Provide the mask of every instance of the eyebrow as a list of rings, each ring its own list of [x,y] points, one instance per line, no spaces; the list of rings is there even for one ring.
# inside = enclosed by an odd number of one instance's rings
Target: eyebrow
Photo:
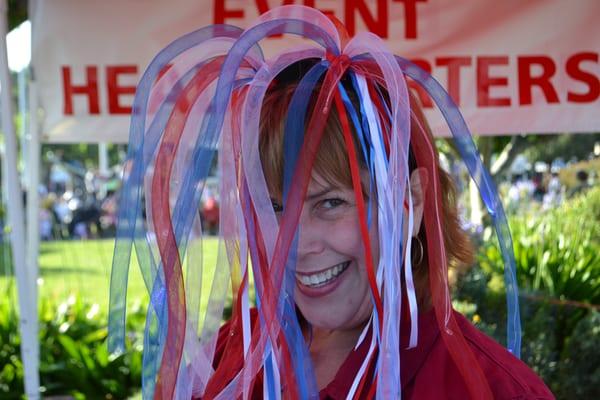
[[[330,186],[328,186],[323,188],[323,189],[313,193],[307,194],[305,198],[305,201],[313,200],[329,193],[330,192],[337,190],[337,188]],[[272,197],[271,196],[271,201],[276,202],[283,202],[283,200],[279,200]]]
[[[305,200],[312,200],[316,198],[318,198],[336,189],[334,187],[328,186],[317,192],[312,193],[308,194],[307,195]]]

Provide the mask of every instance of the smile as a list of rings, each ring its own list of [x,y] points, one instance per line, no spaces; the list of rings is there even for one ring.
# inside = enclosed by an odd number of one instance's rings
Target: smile
[[[313,274],[308,275],[304,274],[296,274],[296,278],[301,284],[310,288],[316,288],[324,286],[328,284],[334,280],[346,270],[350,264],[350,260],[342,263],[337,264],[323,271]]]

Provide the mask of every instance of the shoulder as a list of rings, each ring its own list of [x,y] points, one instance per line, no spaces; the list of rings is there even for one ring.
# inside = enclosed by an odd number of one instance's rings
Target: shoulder
[[[525,363],[512,354],[502,346],[476,328],[460,313],[455,312],[455,316],[465,338],[472,350],[488,380],[491,389],[496,399],[517,400],[530,400],[554,399],[553,395],[540,377],[535,374]]]

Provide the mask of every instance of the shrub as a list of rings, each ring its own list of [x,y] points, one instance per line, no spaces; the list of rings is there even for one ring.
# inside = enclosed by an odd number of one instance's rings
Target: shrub
[[[593,399],[600,399],[600,348],[600,312],[592,312],[578,322],[571,336],[567,341],[559,372],[559,379],[562,384],[557,394],[564,398]]]
[[[593,304],[600,304],[600,223],[600,187],[544,213],[516,216],[509,220],[511,228],[517,265],[517,279],[525,295],[534,298],[538,292],[555,299],[577,301]],[[487,272],[493,275],[502,275],[503,264],[498,247],[490,240],[485,240],[485,244],[479,254],[480,266]],[[484,236],[489,239],[492,231],[487,227]]]
[[[58,305],[46,300],[42,301],[40,308],[40,374],[41,390],[44,395],[69,395],[77,399],[124,399],[138,391],[141,383],[142,357],[142,338],[144,315],[141,307],[137,307],[131,312],[128,322],[132,332],[140,332],[127,338],[128,343],[126,352],[118,356],[109,355],[106,346],[107,329],[106,324],[106,316],[100,312],[97,305],[87,305],[72,295],[68,300]],[[20,399],[23,395],[23,368],[20,358],[20,338],[18,334],[18,317],[15,309],[3,301],[0,305],[0,337],[2,345],[0,352],[0,396],[4,399]]]
[[[521,319],[523,324],[522,359],[534,369],[560,398],[600,398],[587,394],[597,391],[600,371],[592,366],[600,361],[600,347],[597,336],[581,334],[595,317],[590,316],[600,303],[600,188],[593,189],[553,210],[525,215],[514,215],[509,218],[513,239],[519,287]],[[501,343],[505,343],[506,321],[505,291],[503,281],[503,261],[496,242],[492,240],[491,229],[486,227],[477,256],[479,267],[471,270],[458,280],[455,298],[459,301],[476,304],[472,314],[477,316],[478,326]],[[587,351],[586,362],[592,363],[580,372],[575,372],[574,365],[566,367],[578,360],[577,351],[584,355],[583,348]],[[576,384],[582,395],[573,396]]]

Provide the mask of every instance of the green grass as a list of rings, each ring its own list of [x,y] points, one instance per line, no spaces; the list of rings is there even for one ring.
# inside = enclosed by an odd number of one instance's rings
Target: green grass
[[[40,249],[38,286],[39,290],[39,304],[49,301],[45,304],[61,304],[72,296],[89,305],[98,304],[101,318],[106,318],[109,292],[114,240],[62,241],[43,242]],[[18,308],[17,289],[10,257],[9,243],[0,241],[0,294],[0,303],[9,302]],[[200,297],[200,309],[205,311],[217,257],[217,238],[208,238],[203,240],[202,257],[205,277],[202,282],[202,290],[197,290]],[[149,297],[134,255],[129,270],[127,301],[129,306],[135,303],[147,304]],[[141,392],[129,398],[132,400],[141,400]]]
[[[95,303],[99,305],[102,313],[107,311],[114,240],[110,239],[103,240],[63,241],[43,242],[40,247],[38,288],[40,299],[48,299],[60,302],[72,295],[79,296],[83,302],[91,304]],[[134,256],[129,271],[128,290],[127,294],[128,304],[140,301],[147,302],[148,294],[136,261]],[[1,257],[0,262],[0,293],[8,294],[7,298],[16,300],[17,292],[15,280],[10,267],[6,265],[9,257]],[[203,265],[208,278],[210,278],[215,266],[217,255],[217,240],[213,238],[204,239],[203,250]],[[210,286],[211,279],[203,279],[202,286],[202,303],[206,303],[206,299]],[[8,249],[4,244],[1,254],[7,253]]]

